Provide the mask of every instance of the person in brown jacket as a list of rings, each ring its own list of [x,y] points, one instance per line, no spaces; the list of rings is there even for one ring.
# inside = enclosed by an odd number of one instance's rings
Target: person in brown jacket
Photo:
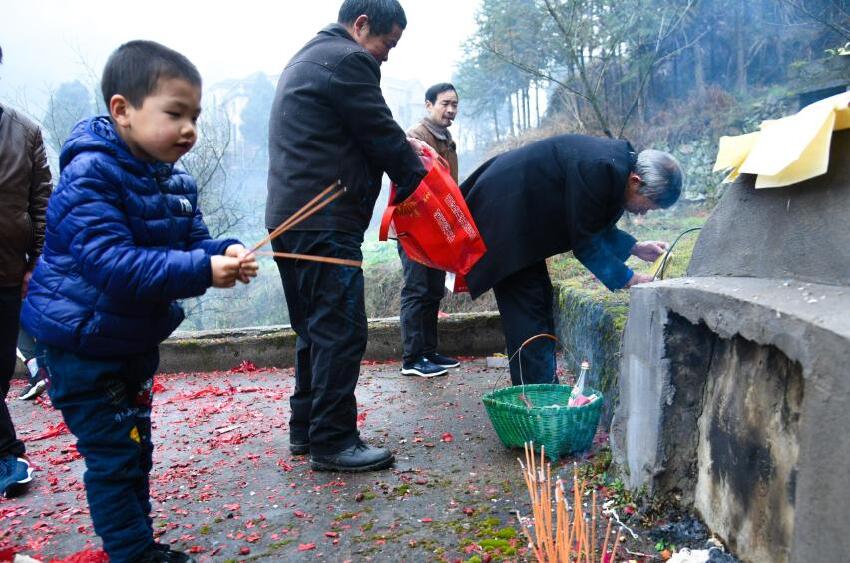
[[[409,259],[399,243],[398,249],[403,268],[404,282],[401,292],[401,309],[400,314],[403,345],[403,364],[401,370],[402,375],[417,375],[423,377],[431,377],[447,374],[447,368],[459,367],[458,360],[437,353],[437,320],[440,301],[444,294],[445,272],[427,267]],[[430,87],[425,93],[425,107],[427,114],[419,123],[407,132],[408,136],[423,141],[435,149],[438,154],[448,162],[452,176],[457,183],[458,177],[458,162],[456,145],[448,129],[457,115],[458,96],[453,84],[441,83]]]
[[[0,104],[0,220],[0,495],[8,496],[18,492],[32,480],[32,469],[24,456],[25,444],[16,438],[15,430],[5,401],[14,371],[21,304],[31,273],[42,250],[45,230],[47,201],[52,190],[51,178],[41,132],[35,124],[11,109]]]

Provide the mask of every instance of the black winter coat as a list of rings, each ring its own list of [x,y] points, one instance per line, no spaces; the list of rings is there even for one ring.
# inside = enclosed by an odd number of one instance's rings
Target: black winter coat
[[[266,224],[270,229],[276,227],[338,178],[349,189],[346,194],[298,226],[295,230],[334,230],[363,233],[368,226],[384,172],[405,191],[412,192],[425,174],[422,164],[407,142],[405,133],[395,122],[380,90],[380,66],[370,53],[358,45],[342,25],[334,24],[322,30],[293,57],[281,74],[271,112],[269,132],[269,167]]]
[[[460,186],[488,250],[466,277],[473,298],[480,295],[511,274],[549,257],[572,250],[578,259],[612,290],[624,287],[633,273],[623,264],[635,242],[634,238],[614,227],[624,211],[625,189],[629,173],[634,167],[635,155],[630,144],[625,141],[577,135],[562,135],[542,140],[502,154],[484,163]]]

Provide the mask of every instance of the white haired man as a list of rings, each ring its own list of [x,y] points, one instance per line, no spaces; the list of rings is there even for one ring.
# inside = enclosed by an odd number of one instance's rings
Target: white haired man
[[[465,277],[473,299],[492,288],[501,315],[510,357],[529,336],[554,332],[553,291],[545,259],[569,251],[611,291],[650,281],[652,277],[631,271],[624,262],[631,254],[651,263],[668,248],[664,242],[637,242],[635,238],[617,228],[616,224],[625,211],[637,214],[670,206],[678,200],[682,189],[683,175],[678,163],[670,154],[649,149],[637,155],[627,141],[578,135],[561,135],[539,141],[494,157],[476,170],[461,186],[471,213],[489,250]],[[537,340],[522,351],[522,367],[515,357],[510,364],[513,384],[555,382],[554,342],[548,340]]]

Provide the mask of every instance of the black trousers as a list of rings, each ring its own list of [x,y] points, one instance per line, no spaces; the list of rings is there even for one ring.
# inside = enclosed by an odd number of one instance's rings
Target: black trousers
[[[403,269],[404,282],[401,293],[400,321],[403,345],[403,362],[408,363],[415,362],[425,355],[436,352],[438,339],[437,326],[439,306],[445,291],[445,272],[424,266],[410,259],[399,242],[398,249]]]
[[[556,382],[555,342],[548,339],[537,339],[522,349],[520,354],[515,355],[521,344],[531,337],[542,333],[555,334],[553,289],[545,261],[542,261],[513,274],[496,284],[493,289],[502,321],[506,341],[508,356],[512,358],[510,365],[511,378],[514,385]]]
[[[16,438],[15,430],[6,401],[14,371],[16,359],[16,347],[18,335],[21,304],[21,286],[7,288],[0,288],[0,457],[11,455],[18,456],[25,454],[24,444]]]
[[[295,371],[296,387],[291,399],[290,440],[299,443],[309,442],[311,455],[327,455],[336,453],[354,444],[358,437],[356,425],[357,407],[354,393],[359,376],[360,364],[367,343],[367,324],[364,295],[364,276],[361,268],[308,261],[276,258],[281,277],[292,326],[297,335]],[[271,242],[275,251],[362,260],[362,234],[331,231],[290,231]]]

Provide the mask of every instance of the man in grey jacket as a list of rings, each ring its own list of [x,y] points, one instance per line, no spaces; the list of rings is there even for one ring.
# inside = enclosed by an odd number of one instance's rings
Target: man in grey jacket
[[[416,189],[426,170],[384,101],[380,87],[380,65],[399,41],[406,24],[406,15],[397,0],[344,0],[336,23],[325,27],[292,58],[281,74],[270,117],[268,194],[265,225],[271,230],[337,180],[348,189],[344,195],[272,242],[276,252],[327,256],[362,261],[361,244],[379,192],[384,171],[399,185],[397,200],[402,200]],[[297,333],[295,374],[297,386],[291,398],[290,449],[294,454],[310,454],[314,470],[365,471],[388,468],[395,460],[388,450],[369,446],[360,440],[356,425],[357,407],[354,393],[367,338],[363,271],[358,267],[277,258],[293,330]]]
[[[3,211],[0,215],[0,495],[8,496],[18,492],[31,481],[32,470],[26,460],[24,443],[18,440],[5,400],[14,371],[21,304],[33,268],[41,252],[44,240],[46,206],[52,189],[51,178],[41,133],[37,126],[13,110],[0,104],[0,207]],[[0,63],[3,54],[0,48]]]

